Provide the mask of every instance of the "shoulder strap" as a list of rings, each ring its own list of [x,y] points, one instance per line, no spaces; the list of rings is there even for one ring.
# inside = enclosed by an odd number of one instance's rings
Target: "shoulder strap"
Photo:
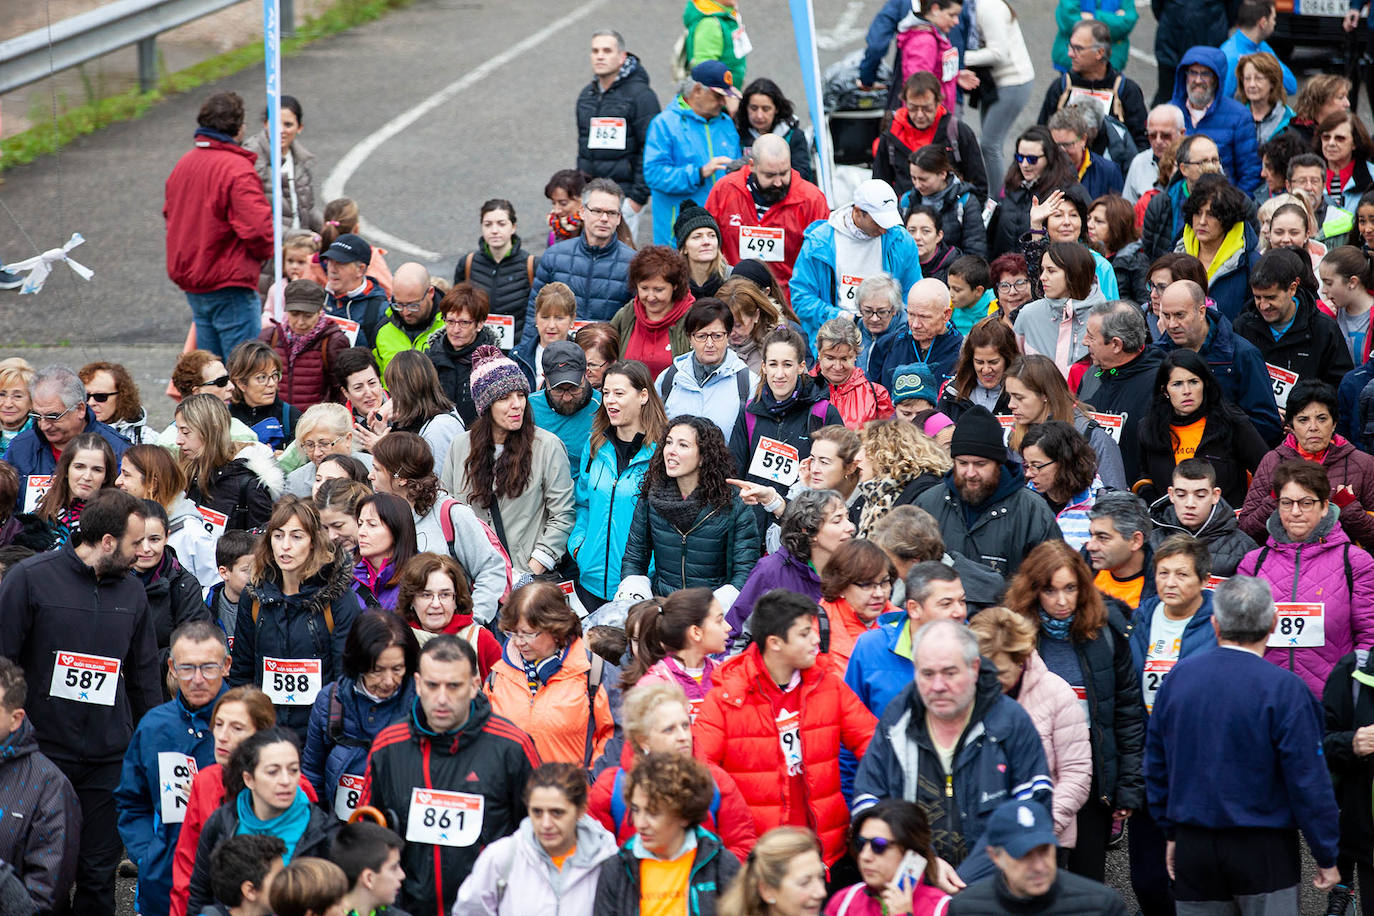
[[[1262,547],[1256,561],[1255,570],[1257,571],[1263,568],[1263,565],[1269,551],[1269,547],[1267,544]]]
[[[536,261],[536,257],[533,255],[528,255],[526,265],[527,283],[532,286],[535,271]]]
[[[594,737],[596,724],[595,717],[595,697],[603,679],[605,661],[600,655],[588,650],[589,660],[589,668],[587,674],[587,690],[588,712],[584,766],[590,770],[594,746]]]
[[[517,842],[513,836],[508,844],[508,854],[500,866],[496,884],[497,898],[497,911],[499,913],[502,901],[508,888],[510,875],[513,868]]]
[[[1355,649],[1355,666],[1352,672],[1352,675],[1363,670],[1368,661],[1370,649]],[[1352,704],[1352,709],[1357,702],[1360,689],[1362,685],[1361,681],[1357,678],[1352,676],[1351,682]]]
[[[1114,116],[1124,124],[1124,106],[1121,99],[1120,88],[1124,77],[1119,73],[1113,85],[1113,96],[1112,107]]]
[[[332,742],[337,744],[343,732],[343,725],[342,721],[343,715],[341,699],[338,695],[338,682],[336,681],[329,686],[328,726],[327,732]]]
[[[494,529],[501,544],[509,554],[510,550],[508,541],[505,532],[499,506],[499,497],[492,492],[489,507]]]
[[[677,372],[677,368],[675,364],[670,364],[664,375],[663,382],[663,389],[661,393],[661,398],[665,403],[672,390]]]
[[[475,252],[469,252],[465,258],[464,267],[464,282],[470,282],[472,264],[475,256]]]
[[[1353,571],[1350,559],[1350,553],[1351,545],[1347,542],[1344,546],[1343,555],[1344,569],[1347,585],[1347,591],[1353,605],[1354,598],[1353,593]]]
[[[748,401],[749,395],[749,371],[747,366],[736,372],[736,377],[737,387],[741,405],[742,406]]]
[[[1056,106],[1056,110],[1062,109],[1066,103],[1072,87],[1069,75],[1067,73],[1061,75],[1062,85],[1061,94]]]
[[[815,418],[823,427],[826,415],[831,403],[828,399],[822,399],[813,403],[810,412],[812,417]]]
[[[623,795],[624,767],[617,767],[613,782],[611,800],[611,815],[615,828],[617,838],[626,813],[626,807]]]
[[[852,886],[844,895],[843,899],[839,908],[836,912],[836,916],[847,916],[851,905],[858,892],[864,888],[865,884],[861,882]]]

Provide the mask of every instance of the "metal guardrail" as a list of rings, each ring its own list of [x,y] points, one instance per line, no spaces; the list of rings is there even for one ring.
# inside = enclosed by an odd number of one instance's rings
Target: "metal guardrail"
[[[51,28],[41,28],[0,43],[0,94],[37,82],[53,73],[71,68],[131,45],[137,45],[139,82],[142,91],[151,91],[157,84],[156,37],[160,34],[237,4],[245,0],[117,0],[112,3],[52,24]],[[293,32],[292,0],[281,0],[283,36]]]

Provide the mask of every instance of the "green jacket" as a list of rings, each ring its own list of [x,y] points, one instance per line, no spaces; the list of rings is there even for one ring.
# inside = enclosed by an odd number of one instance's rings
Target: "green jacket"
[[[384,375],[387,365],[397,353],[407,350],[421,350],[431,334],[444,328],[443,315],[436,310],[433,322],[412,334],[401,326],[401,317],[396,314],[391,314],[388,320],[378,327],[374,350],[380,373]]]
[[[683,15],[683,21],[686,28],[685,51],[688,69],[706,60],[719,60],[729,68],[732,74],[735,88],[742,90],[745,84],[745,58],[736,54],[738,42],[747,40],[737,11],[714,0],[687,0]]]
[[[1129,38],[1138,20],[1138,12],[1133,2],[1122,2],[1116,10],[1097,9],[1093,16],[1108,26],[1112,43],[1109,64],[1118,72],[1123,72],[1128,62],[1130,43]],[[1055,66],[1063,71],[1071,71],[1071,63],[1068,51],[1069,36],[1073,28],[1081,19],[1081,0],[1059,0],[1055,13],[1058,30],[1052,45],[1052,59]]]

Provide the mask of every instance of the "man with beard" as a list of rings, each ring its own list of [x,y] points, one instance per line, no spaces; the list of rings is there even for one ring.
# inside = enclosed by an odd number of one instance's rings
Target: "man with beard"
[[[117,489],[102,490],[84,508],[81,524],[65,547],[26,559],[8,571],[0,585],[0,654],[22,666],[33,689],[26,705],[41,751],[67,775],[79,798],[83,822],[72,912],[81,916],[114,916],[115,869],[121,853],[114,794],[135,722],[163,700],[156,641],[143,584],[128,573],[143,535],[146,512],[142,502]]]
[[[1253,193],[1261,183],[1260,162],[1253,119],[1244,104],[1221,93],[1227,63],[1225,54],[1216,47],[1198,45],[1187,50],[1177,68],[1172,103],[1185,113],[1186,133],[1208,135],[1217,145],[1223,173],[1247,194]]]
[[[541,363],[545,387],[529,395],[529,403],[536,426],[554,434],[563,442],[567,450],[572,479],[576,483],[590,437],[593,419],[602,400],[586,378],[586,360],[584,351],[574,343],[567,341],[556,341],[544,349]]]
[[[929,488],[918,497],[914,505],[930,513],[937,522],[948,547],[988,567],[1010,581],[1025,555],[1040,542],[1063,539],[1056,519],[1045,500],[1026,486],[1020,466],[1009,462],[1001,425],[985,407],[976,404],[964,413],[956,426],[950,450],[955,466],[944,477],[944,485]]]
[[[438,305],[442,297],[437,291],[426,268],[415,262],[406,262],[395,271],[387,320],[377,330],[374,347],[378,367],[383,375],[391,359],[401,351],[424,348],[429,336],[444,329],[443,320],[438,311]]]
[[[830,216],[824,192],[792,170],[789,143],[777,134],[766,134],[756,141],[751,150],[752,163],[718,181],[707,198],[705,207],[721,228],[721,253],[727,264],[737,264],[741,259],[754,258],[765,261],[783,289],[787,290],[806,226]]]

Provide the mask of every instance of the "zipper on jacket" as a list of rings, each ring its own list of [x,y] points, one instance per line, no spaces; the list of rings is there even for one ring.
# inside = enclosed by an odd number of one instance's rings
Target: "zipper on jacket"
[[[1294,573],[1292,586],[1290,590],[1290,601],[1297,602],[1297,589],[1300,573],[1302,550],[1302,545],[1298,544],[1296,553]],[[1288,649],[1288,665],[1290,672],[1296,673],[1295,666],[1295,648],[1291,646]]]
[[[680,584],[679,588],[686,588],[685,565],[685,561],[687,537],[720,510],[718,506],[701,519],[685,532],[679,532],[681,537],[680,564]]]

